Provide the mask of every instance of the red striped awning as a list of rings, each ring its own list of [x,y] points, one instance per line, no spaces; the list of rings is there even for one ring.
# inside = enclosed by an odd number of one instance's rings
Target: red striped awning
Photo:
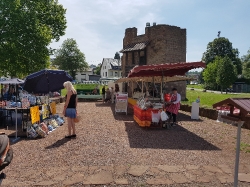
[[[128,75],[128,78],[133,77],[140,77],[159,76],[167,76],[171,77],[177,75],[183,76],[187,72],[192,69],[199,68],[205,68],[206,66],[207,65],[203,62],[182,62],[178,63],[170,63],[154,65],[147,65],[137,66],[135,67],[131,70],[130,71]]]

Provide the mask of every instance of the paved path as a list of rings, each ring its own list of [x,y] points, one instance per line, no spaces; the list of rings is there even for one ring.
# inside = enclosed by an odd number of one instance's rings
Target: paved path
[[[187,87],[187,91],[188,90],[202,91],[201,92],[205,89],[199,89],[195,88]],[[221,94],[221,91],[207,90],[205,91],[211,93]],[[222,94],[243,94],[241,93],[229,92],[225,93],[227,92],[222,92]]]
[[[220,165],[216,166],[208,165],[201,166],[191,165],[182,166],[160,165],[156,166],[134,165],[121,165],[119,166],[97,166],[73,167],[69,168],[65,167],[44,169],[42,168],[35,172],[28,169],[22,171],[22,176],[30,179],[29,181],[21,182],[22,181],[18,176],[13,179],[4,179],[1,186],[83,186],[101,185],[110,186],[120,185],[123,186],[146,186],[169,185],[180,186],[183,184],[191,186],[223,186],[226,184],[233,185],[233,171],[228,165]],[[239,179],[241,186],[250,186],[250,164],[248,165],[241,165],[239,175]]]

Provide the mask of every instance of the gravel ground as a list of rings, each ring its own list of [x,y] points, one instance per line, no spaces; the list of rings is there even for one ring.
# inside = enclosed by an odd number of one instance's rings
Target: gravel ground
[[[30,167],[34,170],[41,168],[45,171],[53,167],[58,167],[62,169],[67,167],[92,166],[123,165],[148,165],[152,166],[157,165],[186,165],[190,164],[199,165],[210,165],[227,164],[232,168],[234,167],[235,155],[236,137],[237,127],[217,122],[204,118],[198,121],[191,121],[189,113],[181,112],[178,116],[179,125],[170,130],[156,129],[147,129],[139,127],[133,120],[132,111],[127,114],[114,114],[114,105],[97,102],[81,102],[78,106],[78,112],[82,118],[81,122],[76,125],[77,133],[77,138],[68,140],[63,137],[67,134],[67,124],[63,125],[43,139],[38,139],[34,140],[28,139],[22,139],[12,146],[14,150],[14,158],[11,164],[4,172],[10,177],[20,177],[20,181],[27,180],[23,171],[27,171]],[[250,145],[250,130],[242,129],[241,141]],[[241,152],[240,157],[240,163],[245,164],[250,164],[250,153]],[[63,108],[63,103],[57,105],[57,110],[60,114]]]

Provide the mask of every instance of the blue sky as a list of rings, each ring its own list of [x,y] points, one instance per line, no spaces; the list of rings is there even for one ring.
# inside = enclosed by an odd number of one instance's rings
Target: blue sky
[[[122,50],[122,43],[126,27],[138,27],[138,34],[144,34],[146,22],[161,24],[173,25],[187,29],[187,62],[200,61],[203,53],[206,49],[208,42],[212,41],[217,35],[218,31],[221,31],[221,37],[227,37],[232,43],[234,48],[239,48],[240,56],[245,55],[250,47],[250,26],[249,22],[250,16],[250,0],[59,0],[59,3],[63,5],[67,10],[66,16],[67,20],[67,25],[66,34],[62,36],[59,42],[53,43],[50,46],[56,49],[59,48],[64,40],[68,38],[74,38],[77,42],[81,51],[85,54],[86,59],[89,64],[100,64],[103,58],[113,58],[116,51]]]

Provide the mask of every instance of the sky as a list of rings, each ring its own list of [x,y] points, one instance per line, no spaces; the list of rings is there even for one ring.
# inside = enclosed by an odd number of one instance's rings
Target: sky
[[[97,64],[101,63],[103,58],[114,58],[115,52],[122,50],[122,44],[126,28],[135,27],[138,29],[138,34],[145,34],[146,22],[162,24],[172,25],[187,29],[187,48],[186,61],[191,62],[200,61],[203,53],[206,51],[207,44],[217,37],[218,31],[221,31],[220,36],[228,38],[235,48],[239,48],[240,56],[245,55],[250,48],[250,26],[249,22],[250,16],[250,0],[160,0],[58,0],[67,10],[66,13],[67,25],[66,34],[60,38],[59,42],[52,43],[50,47],[56,49],[60,48],[63,41],[68,38],[72,38],[76,40],[80,50],[85,54],[86,61],[90,64]]]

